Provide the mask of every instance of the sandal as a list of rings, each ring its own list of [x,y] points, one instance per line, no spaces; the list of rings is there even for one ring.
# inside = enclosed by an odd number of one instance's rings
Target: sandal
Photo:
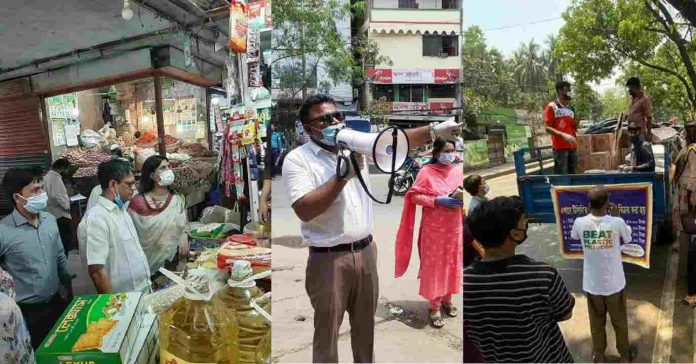
[[[429,317],[431,326],[438,329],[443,327],[445,323],[444,322],[439,311],[430,311],[430,313]]]
[[[628,357],[621,356],[618,361],[621,363],[632,363],[636,358],[638,354],[638,348],[635,346],[631,346],[628,353]]]
[[[443,303],[442,305],[445,312],[448,316],[453,318],[458,316],[458,309],[452,304],[447,304]]]

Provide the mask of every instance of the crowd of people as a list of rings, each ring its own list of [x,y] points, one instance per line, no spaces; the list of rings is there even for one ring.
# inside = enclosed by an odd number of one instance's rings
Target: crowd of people
[[[37,169],[11,168],[5,175],[2,185],[14,207],[13,212],[0,221],[0,328],[3,338],[0,342],[0,357],[3,363],[29,363],[34,361],[33,350],[38,347],[62,314],[73,295],[73,280],[78,272],[69,272],[67,254],[78,249],[80,258],[79,268],[92,281],[84,294],[100,293],[150,292],[159,267],[175,269],[180,257],[188,254],[188,241],[184,232],[187,222],[184,198],[169,189],[175,178],[166,158],[154,156],[146,160],[142,169],[140,181],[136,184],[132,163],[115,155],[112,159],[97,166],[99,184],[95,189],[88,208],[77,229],[78,247],[74,244],[69,200],[62,176],[71,166],[65,159],[56,160],[47,174]]]
[[[464,187],[472,198],[465,220],[463,294],[464,340],[464,362],[574,362],[557,322],[572,318],[575,300],[557,270],[549,264],[537,261],[515,250],[527,240],[529,223],[522,200],[517,197],[486,198],[488,189],[482,176],[472,175],[464,178]],[[616,336],[616,346],[621,362],[631,362],[637,357],[637,347],[630,344],[625,292],[626,282],[622,261],[621,245],[632,242],[632,228],[618,215],[618,211],[611,203],[606,186],[597,185],[588,191],[589,215],[575,219],[570,237],[581,242],[584,254],[582,287],[587,303],[593,362],[606,362],[607,337],[605,329],[608,314]],[[546,106],[543,115],[547,131],[552,137],[555,174],[577,174],[577,126],[571,100],[571,84],[562,80],[556,84],[557,98]],[[631,154],[619,168],[620,172],[655,172],[656,166],[651,140],[652,114],[650,99],[645,95],[637,78],[630,78],[625,84],[631,97],[627,115],[628,134],[631,145]],[[696,123],[687,123],[685,135],[688,146],[681,151],[676,159],[674,184],[677,192],[674,207],[675,226],[684,240],[696,235],[696,168],[696,140]],[[682,300],[685,305],[696,306],[696,248],[689,244],[689,295]]]

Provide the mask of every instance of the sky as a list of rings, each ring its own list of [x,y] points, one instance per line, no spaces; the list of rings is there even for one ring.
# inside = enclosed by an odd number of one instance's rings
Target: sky
[[[464,18],[464,30],[473,25],[477,25],[483,29],[488,47],[498,48],[507,58],[524,42],[534,39],[536,43],[545,46],[546,37],[551,34],[558,35],[559,31],[564,24],[562,14],[572,0],[463,0]],[[609,88],[616,87],[612,78],[591,86],[600,93]]]

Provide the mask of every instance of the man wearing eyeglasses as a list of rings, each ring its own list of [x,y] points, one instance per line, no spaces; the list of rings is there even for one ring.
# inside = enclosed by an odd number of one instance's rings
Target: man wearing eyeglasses
[[[337,111],[335,101],[327,95],[315,95],[306,100],[299,110],[299,117],[310,140],[287,155],[282,169],[284,182],[294,211],[301,220],[301,230],[304,243],[309,246],[309,256],[306,271],[305,287],[315,312],[314,319],[313,362],[338,362],[338,336],[344,313],[348,311],[351,329],[351,342],[355,362],[374,362],[374,316],[378,303],[378,276],[376,247],[372,240],[373,220],[372,202],[356,177],[357,171],[348,163],[343,163],[346,169],[338,177],[336,172],[339,150],[335,142],[335,135],[344,120],[343,114]],[[441,124],[405,130],[412,148],[440,137],[453,140],[455,132],[461,130],[461,125],[451,120]],[[369,188],[369,178],[364,156],[357,155],[360,172]]]

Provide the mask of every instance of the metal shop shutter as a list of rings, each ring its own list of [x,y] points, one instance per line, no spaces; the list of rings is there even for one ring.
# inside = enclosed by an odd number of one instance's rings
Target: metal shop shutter
[[[49,149],[48,142],[41,119],[41,112],[40,99],[37,97],[30,96],[16,100],[0,102],[0,158],[4,158],[20,156],[29,156],[41,154],[47,154]]]
[[[14,167],[28,167],[39,166],[46,170],[50,162],[49,147],[48,142],[41,119],[40,97],[28,96],[17,100],[0,102],[0,182],[8,169]],[[0,216],[8,214],[12,209],[12,203],[8,200],[6,192],[0,187]]]

